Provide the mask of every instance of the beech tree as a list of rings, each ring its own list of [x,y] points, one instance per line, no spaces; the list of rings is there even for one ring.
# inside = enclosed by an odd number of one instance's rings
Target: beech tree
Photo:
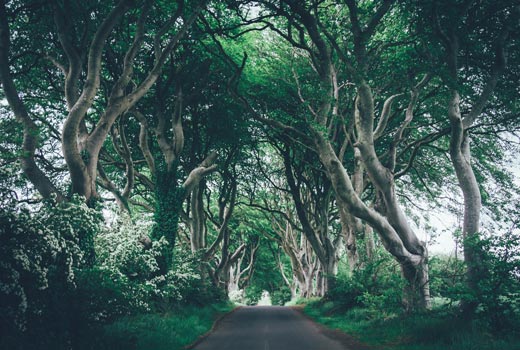
[[[301,228],[295,225],[295,214],[290,202],[291,198],[285,198],[285,204],[286,210],[284,215],[277,215],[271,211],[270,219],[275,237],[272,238],[277,241],[281,249],[289,259],[292,276],[287,276],[285,272],[285,265],[280,254],[277,257],[279,268],[285,283],[291,290],[291,295],[294,297],[300,296],[306,298],[319,295],[324,292],[323,287],[319,292],[315,287],[321,287],[316,283],[318,273],[320,269],[320,263],[309,241],[303,233]],[[332,271],[332,276],[328,276],[329,280],[335,277],[335,271]],[[276,206],[270,205],[270,209]]]
[[[321,19],[329,15],[328,8],[316,4],[290,1],[284,1],[279,4],[268,1],[259,1],[265,10],[255,22],[264,24],[280,36],[311,65],[315,75],[314,95],[307,97],[297,74],[293,79],[295,93],[304,107],[297,109],[304,118],[295,118],[300,124],[266,118],[258,111],[257,119],[293,135],[305,144],[312,147],[319,157],[335,191],[338,205],[354,216],[369,223],[380,236],[387,250],[400,262],[403,273],[408,282],[408,291],[405,298],[410,308],[418,307],[425,308],[429,307],[427,252],[425,244],[418,239],[399,204],[395,191],[395,158],[397,147],[393,148],[388,165],[383,163],[375,149],[375,139],[385,130],[392,101],[398,96],[392,95],[387,99],[376,127],[376,110],[372,89],[369,84],[369,61],[378,59],[369,55],[368,44],[383,18],[391,8],[392,1],[385,1],[380,6],[371,7],[373,14],[367,9],[359,9],[356,3],[337,4],[338,10],[335,14],[348,24],[348,32],[338,33],[337,37],[345,38],[344,42],[338,42]],[[376,188],[384,206],[376,210],[367,205],[355,190],[344,162],[338,155],[344,155],[341,145],[349,142],[359,150],[361,160],[372,184]],[[356,88],[353,123],[357,138],[347,141],[348,135],[338,133],[336,127],[345,117],[340,108],[342,100],[339,95],[338,72],[339,67],[346,72]],[[412,120],[417,96],[429,79],[429,74],[417,78],[410,90],[411,94],[405,120],[395,134],[395,146],[399,143],[402,133]],[[338,135],[342,137],[342,141],[333,139]],[[300,127],[306,128],[303,133]]]
[[[54,29],[48,25],[49,35],[55,35],[59,40],[59,46],[51,52],[36,52],[41,56],[48,57],[62,73],[67,115],[64,121],[61,136],[62,149],[71,179],[71,192],[84,196],[89,201],[99,196],[96,188],[97,168],[100,152],[112,126],[121,115],[132,108],[153,86],[172,53],[187,34],[202,9],[202,2],[190,9],[181,1],[166,10],[148,0],[135,5],[128,1],[120,1],[112,8],[103,8],[90,20],[89,7],[74,6],[74,14],[83,15],[83,20],[74,22],[66,13],[72,10],[70,3],[55,3],[36,9],[49,11],[54,17]],[[32,159],[36,146],[36,127],[28,113],[10,73],[9,45],[11,40],[7,10],[4,2],[2,5],[2,36],[2,85],[12,109],[26,129],[24,172],[44,198],[55,193],[61,199],[62,195]],[[111,87],[99,116],[95,119],[88,116],[88,111],[99,97],[101,81],[106,82],[103,72],[103,55],[107,44],[113,45],[111,52],[118,55],[119,73],[110,80]],[[131,33],[129,45],[114,46],[113,38],[115,29],[121,30],[120,21]],[[172,13],[167,19],[160,15],[161,23],[154,23],[154,32],[149,24],[154,13],[168,11]],[[154,61],[139,68],[139,75],[135,74],[136,61],[142,56],[154,57]],[[153,45],[144,45],[148,37],[153,41]],[[38,12],[27,11],[28,15],[38,16]]]
[[[472,293],[478,293],[479,280],[487,274],[482,262],[482,254],[477,243],[481,230],[481,215],[482,205],[481,190],[472,165],[471,139],[472,129],[483,118],[483,114],[490,114],[495,123],[500,124],[501,114],[487,108],[490,103],[497,103],[492,99],[497,92],[499,81],[511,73],[506,70],[509,64],[509,52],[519,46],[514,34],[520,27],[520,5],[509,2],[486,4],[476,4],[472,1],[450,4],[453,12],[449,13],[444,11],[442,2],[435,2],[424,11],[433,15],[432,26],[433,35],[443,49],[442,61],[446,68],[444,80],[449,89],[447,113],[451,127],[449,153],[464,200],[462,233],[464,248],[464,259],[467,265],[467,284]],[[478,304],[477,299],[464,300],[463,311],[467,314],[473,314]],[[484,61],[484,67],[473,62],[464,64],[468,72],[464,72],[461,61],[469,55]],[[478,82],[479,88],[465,86]],[[489,32],[485,37],[476,33]],[[490,26],[499,27],[492,32]]]
[[[285,145],[279,150],[284,161],[285,173],[289,191],[294,202],[296,213],[307,241],[309,242],[318,258],[324,281],[323,288],[319,288],[323,294],[334,287],[334,281],[337,270],[339,248],[343,237],[338,233],[334,236],[330,229],[332,220],[331,206],[333,197],[332,186],[321,169],[313,169],[312,158],[304,154],[298,161],[295,155],[290,154],[289,148]]]
[[[0,3],[0,126],[5,135],[0,142],[2,196],[30,203],[52,198],[65,203],[79,194],[91,208],[101,202],[113,201],[130,215],[122,228],[105,237],[106,241],[125,233],[125,247],[132,247],[132,257],[153,258],[145,275],[161,289],[161,278],[175,278],[173,251],[191,253],[196,263],[189,268],[206,285],[231,294],[244,287],[257,296],[262,288],[282,295],[342,295],[342,285],[334,286],[339,260],[349,278],[371,278],[372,257],[399,267],[406,282],[402,300],[407,311],[430,308],[427,238],[436,230],[423,224],[432,212],[457,211],[461,198],[464,218],[460,228],[467,268],[467,289],[461,306],[471,316],[485,292],[478,280],[486,279],[490,291],[493,255],[485,254],[486,237],[515,229],[518,189],[507,169],[507,156],[514,148],[513,135],[518,135],[518,21],[520,16],[517,1],[447,1],[245,0],[174,2],[122,0],[112,3],[58,1],[46,2],[12,0]],[[134,244],[132,227],[144,213],[154,217],[137,231],[142,245]],[[382,253],[381,244],[394,259],[394,264]],[[393,273],[394,288],[402,280]],[[111,255],[116,243],[104,253]]]

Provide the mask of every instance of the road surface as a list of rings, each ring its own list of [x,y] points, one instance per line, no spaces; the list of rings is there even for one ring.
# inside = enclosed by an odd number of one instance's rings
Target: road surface
[[[215,331],[193,348],[196,350],[347,350],[340,343],[325,336],[315,324],[296,311],[288,307],[266,306],[258,306],[254,307],[243,307],[233,312],[222,320]]]

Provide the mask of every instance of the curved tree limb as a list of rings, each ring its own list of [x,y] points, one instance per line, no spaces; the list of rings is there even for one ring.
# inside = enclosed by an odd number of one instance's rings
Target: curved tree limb
[[[184,182],[182,186],[185,194],[185,198],[187,198],[195,186],[201,181],[203,177],[217,170],[217,166],[215,163],[217,156],[217,152],[212,152],[207,156],[199,166],[191,171],[187,178]]]
[[[40,168],[35,161],[35,152],[38,145],[38,137],[39,131],[37,126],[31,118],[24,103],[21,99],[13,80],[10,70],[9,55],[11,41],[10,37],[10,33],[5,2],[1,2],[0,7],[0,79],[7,100],[16,118],[23,126],[23,150],[20,157],[23,172],[41,195],[46,199],[55,196],[58,201],[64,200],[63,196],[60,192]]]
[[[382,111],[376,128],[374,131],[374,139],[376,140],[380,138],[383,134],[386,128],[390,114],[391,107],[393,102],[395,99],[404,94],[397,94],[390,96],[384,103]]]
[[[77,101],[70,109],[69,113],[63,127],[62,136],[62,150],[71,176],[72,184],[72,192],[82,195],[89,199],[94,195],[93,190],[92,183],[95,179],[96,174],[91,172],[90,175],[77,143],[80,130],[80,125],[88,110],[94,102],[94,98],[98,90],[100,83],[101,59],[106,40],[118,21],[130,8],[128,0],[121,0],[117,5],[109,14],[98,29],[91,43],[88,54],[87,75],[83,90]],[[97,154],[92,167],[97,166]]]

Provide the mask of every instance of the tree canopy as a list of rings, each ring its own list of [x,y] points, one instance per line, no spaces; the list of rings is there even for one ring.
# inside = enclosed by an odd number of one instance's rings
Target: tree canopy
[[[408,311],[431,309],[433,296],[460,300],[463,313],[471,319],[480,308],[498,300],[486,298],[502,267],[511,281],[497,288],[499,296],[518,301],[510,286],[518,284],[518,224],[520,190],[518,181],[520,73],[520,4],[516,1],[399,1],[311,0],[83,1],[11,1],[0,3],[0,126],[4,137],[0,140],[2,231],[9,243],[2,254],[2,267],[12,272],[2,291],[9,299],[1,326],[24,333],[27,324],[39,328],[37,304],[48,305],[48,313],[61,312],[47,295],[64,286],[63,293],[81,289],[86,295],[96,282],[108,292],[118,289],[119,316],[134,308],[150,309],[186,300],[203,303],[228,296],[253,304],[266,289],[279,304],[293,297],[330,296],[356,303],[380,292]],[[423,238],[438,233],[432,214],[455,217],[454,236],[463,250],[464,280],[458,280],[459,291],[448,290]],[[104,312],[100,300],[90,300],[91,309],[69,325],[90,322]],[[399,268],[400,272],[378,281],[377,266]],[[60,228],[55,221],[72,213],[77,212],[68,229]],[[403,287],[397,298],[383,293],[383,284]],[[42,254],[36,260],[12,254],[9,250]],[[60,323],[67,336],[74,342],[74,330]],[[358,283],[345,287],[345,276]],[[71,299],[65,307],[81,307]],[[57,271],[49,277],[47,268]]]

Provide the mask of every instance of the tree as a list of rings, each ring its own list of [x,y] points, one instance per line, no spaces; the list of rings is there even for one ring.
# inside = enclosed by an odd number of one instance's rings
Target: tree
[[[261,113],[257,113],[257,119],[291,134],[301,142],[312,147],[318,155],[330,180],[340,207],[346,208],[348,212],[370,224],[379,234],[385,246],[400,263],[408,284],[406,299],[410,308],[418,307],[427,308],[429,303],[427,260],[427,252],[424,243],[418,240],[400,206],[396,195],[394,178],[397,147],[392,151],[389,164],[383,164],[375,149],[375,139],[385,128],[392,101],[398,96],[392,96],[387,99],[382,111],[378,128],[374,126],[376,109],[370,82],[368,62],[378,61],[378,55],[369,50],[368,46],[385,14],[389,12],[393,1],[386,1],[379,7],[372,4],[367,8],[360,9],[356,3],[348,1],[345,5],[337,4],[339,10],[335,15],[341,16],[341,21],[348,22],[349,31],[331,34],[330,29],[321,19],[330,15],[326,6],[322,7],[305,2],[284,1],[279,4],[268,1],[260,1],[264,9],[257,22],[263,23],[282,37],[299,54],[298,58],[309,63],[315,80],[314,93],[309,99],[304,93],[303,84],[298,74],[294,75],[293,95],[298,97],[304,108],[296,108],[304,118],[297,118],[295,112],[287,112],[294,120],[282,121],[264,117]],[[361,159],[372,184],[376,188],[384,206],[377,211],[367,206],[356,192],[343,161],[337,155],[344,155],[341,145],[349,142],[359,150]],[[348,135],[342,135],[343,140],[334,139],[340,135],[336,126],[345,122],[339,94],[338,73],[340,68],[348,73],[356,89],[354,120],[357,140],[347,140]],[[412,84],[407,117],[396,133],[396,145],[402,136],[402,132],[411,121],[418,93],[429,80],[429,75]],[[344,43],[337,43],[335,36],[347,38]],[[253,108],[248,101],[243,102]],[[335,62],[336,55],[340,63]],[[264,18],[275,18],[269,21]]]
[[[284,161],[286,179],[290,193],[294,201],[297,216],[302,226],[303,233],[317,255],[324,280],[323,288],[320,288],[322,295],[334,286],[334,280],[337,273],[338,251],[343,238],[337,232],[335,238],[330,229],[331,223],[331,207],[333,196],[332,185],[321,170],[312,167],[312,154],[304,151],[302,155],[291,155],[287,144],[278,149]]]
[[[479,281],[487,273],[481,257],[483,253],[475,242],[480,233],[481,210],[482,206],[481,190],[472,165],[471,154],[471,129],[482,116],[496,91],[498,83],[506,71],[509,51],[513,46],[513,32],[519,28],[520,6],[511,3],[495,4],[475,4],[471,2],[457,3],[452,13],[443,13],[440,2],[435,2],[429,10],[433,15],[434,31],[436,38],[443,48],[443,62],[446,66],[445,83],[449,86],[450,94],[447,111],[451,129],[450,136],[450,156],[464,199],[464,219],[462,229],[464,244],[464,258],[467,265],[467,283],[470,290],[477,292]],[[485,62],[485,67],[466,64],[467,73],[462,71],[461,58],[470,55],[477,56]],[[464,314],[472,315],[478,304],[477,300],[464,300],[463,309]],[[495,28],[498,22],[500,27],[489,36],[482,36],[476,33],[480,30],[488,31],[491,24]],[[480,89],[465,88],[466,83],[475,84],[477,81]],[[477,53],[471,49],[475,47],[481,52]]]
[[[290,290],[293,297],[299,296],[306,297],[321,295],[326,291],[324,284],[318,285],[318,275],[322,267],[315,251],[314,246],[322,254],[322,258],[326,263],[330,260],[330,273],[323,273],[332,284],[336,275],[337,251],[340,247],[339,235],[332,237],[332,232],[324,225],[329,225],[333,218],[330,212],[330,196],[320,197],[325,186],[315,189],[311,181],[324,181],[304,158],[294,159],[302,156],[301,152],[292,156],[283,151],[286,145],[278,144],[276,140],[269,140],[275,146],[269,146],[257,155],[257,168],[263,176],[266,183],[262,184],[249,205],[260,210],[270,223],[271,230],[262,230],[268,239],[275,242],[279,248],[277,254],[273,253],[276,257],[281,274],[285,283]],[[292,274],[287,277],[286,270],[286,260],[289,262]],[[314,247],[310,242],[307,235],[313,239]],[[323,204],[328,208],[317,209]],[[295,162],[295,170],[292,165],[291,161]],[[270,163],[269,167],[262,163]],[[328,246],[322,245],[324,241]],[[282,256],[284,252],[287,259]],[[295,209],[298,204],[300,209]],[[303,219],[298,219],[301,214]],[[331,256],[326,256],[330,252]]]
[[[64,95],[67,106],[67,116],[64,122],[61,137],[63,155],[67,165],[71,181],[71,192],[82,195],[89,201],[98,197],[96,186],[97,168],[100,152],[112,126],[123,113],[129,110],[147,93],[157,80],[163,67],[197,18],[204,4],[196,4],[193,8],[185,7],[183,1],[179,1],[172,9],[172,17],[158,16],[159,22],[154,23],[154,30],[147,32],[152,14],[169,12],[149,1],[145,1],[135,6],[130,1],[122,0],[113,7],[102,7],[94,20],[88,13],[88,7],[76,6],[74,10],[82,20],[74,23],[70,17],[64,14],[70,9],[71,4],[67,2],[63,4],[53,3],[50,7],[50,11],[54,17],[54,29],[47,23],[45,29],[59,38],[59,47],[49,53],[37,52],[38,55],[48,57],[61,71],[64,76]],[[2,85],[12,109],[18,119],[24,124],[26,137],[24,148],[28,152],[23,156],[24,170],[30,180],[44,197],[48,197],[52,194],[62,195],[43,172],[39,171],[33,155],[36,148],[36,126],[28,114],[26,106],[20,98],[9,70],[10,65],[9,54],[10,43],[9,24],[6,19],[2,24],[2,65],[4,70],[2,74]],[[87,115],[99,96],[101,82],[106,83],[103,67],[104,50],[108,41],[113,39],[113,31],[121,20],[127,31],[119,32],[131,32],[131,43],[112,47],[111,53],[118,55],[118,73],[113,77],[110,91],[107,95],[97,121]],[[135,74],[136,60],[146,48],[146,57],[155,57],[152,62],[141,61],[140,74]],[[40,11],[49,11],[49,7],[45,6],[34,11],[27,10],[27,16],[38,16]],[[144,45],[147,35],[151,35],[154,45],[150,46]],[[9,18],[4,2],[2,8],[2,18]],[[65,63],[53,55],[58,49],[58,55],[63,54]],[[182,24],[177,26],[179,18],[183,18]],[[16,55],[22,55],[27,53],[17,51]]]

